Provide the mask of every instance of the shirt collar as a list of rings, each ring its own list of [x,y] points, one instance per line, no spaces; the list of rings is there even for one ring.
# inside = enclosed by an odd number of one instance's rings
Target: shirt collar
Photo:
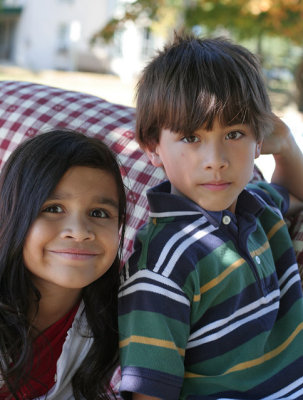
[[[221,225],[223,217],[227,214],[232,220],[236,221],[237,216],[253,215],[257,216],[262,212],[265,207],[264,203],[258,198],[258,196],[251,193],[245,189],[239,195],[236,208],[236,216],[228,210],[216,211],[209,211],[204,209],[188,198],[173,194],[171,194],[171,185],[169,181],[165,181],[160,184],[148,190],[147,193],[148,200],[151,213],[157,213],[158,217],[162,213],[164,214],[183,211],[186,216],[190,212],[204,215],[213,226],[218,227]]]

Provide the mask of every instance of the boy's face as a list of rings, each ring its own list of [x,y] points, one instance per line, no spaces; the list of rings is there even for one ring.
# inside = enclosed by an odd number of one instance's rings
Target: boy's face
[[[194,135],[186,138],[180,134],[174,133],[166,129],[162,130],[159,143],[153,148],[146,151],[154,166],[162,166],[165,170],[166,174],[172,185],[172,192],[186,196],[205,209],[211,211],[219,211],[227,209],[234,213],[239,195],[252,176],[255,158],[259,156],[262,143],[257,141],[251,128],[247,125],[239,124],[231,126],[221,126],[216,119],[210,132],[202,128],[196,131]]]

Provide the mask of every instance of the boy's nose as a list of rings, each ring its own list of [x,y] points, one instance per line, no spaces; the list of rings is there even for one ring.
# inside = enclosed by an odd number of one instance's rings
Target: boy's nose
[[[67,219],[65,224],[62,229],[61,234],[61,238],[66,239],[72,239],[76,241],[92,240],[96,237],[90,226],[89,222],[84,218],[82,218],[78,216],[74,216]]]
[[[227,157],[222,146],[215,144],[209,144],[204,148],[202,160],[203,167],[206,169],[221,170],[225,169],[229,164]]]

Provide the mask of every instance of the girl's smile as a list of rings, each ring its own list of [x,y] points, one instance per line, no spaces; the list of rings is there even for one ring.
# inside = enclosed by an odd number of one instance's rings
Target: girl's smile
[[[82,249],[73,248],[68,249],[48,250],[49,252],[62,257],[73,260],[83,260],[87,259],[92,258],[98,255],[100,253],[96,252]]]
[[[109,172],[96,168],[77,166],[69,169],[62,178],[52,194],[43,205],[40,213],[32,225],[26,237],[23,254],[25,265],[32,274],[32,278],[39,291],[43,287],[51,285],[57,287],[80,290],[102,276],[112,264],[116,256],[119,243],[118,196],[115,180]]]

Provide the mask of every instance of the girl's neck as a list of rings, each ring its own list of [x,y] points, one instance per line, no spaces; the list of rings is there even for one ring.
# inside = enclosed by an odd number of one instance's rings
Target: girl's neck
[[[61,292],[57,291],[56,295],[46,290],[42,291],[39,289],[41,294],[41,298],[39,302],[38,312],[36,314],[36,305],[33,301],[33,305],[31,308],[29,316],[31,323],[37,330],[36,332],[39,334],[61,318],[67,313],[80,301],[81,295],[81,291],[77,290],[69,290],[68,295],[66,289],[63,289]]]

